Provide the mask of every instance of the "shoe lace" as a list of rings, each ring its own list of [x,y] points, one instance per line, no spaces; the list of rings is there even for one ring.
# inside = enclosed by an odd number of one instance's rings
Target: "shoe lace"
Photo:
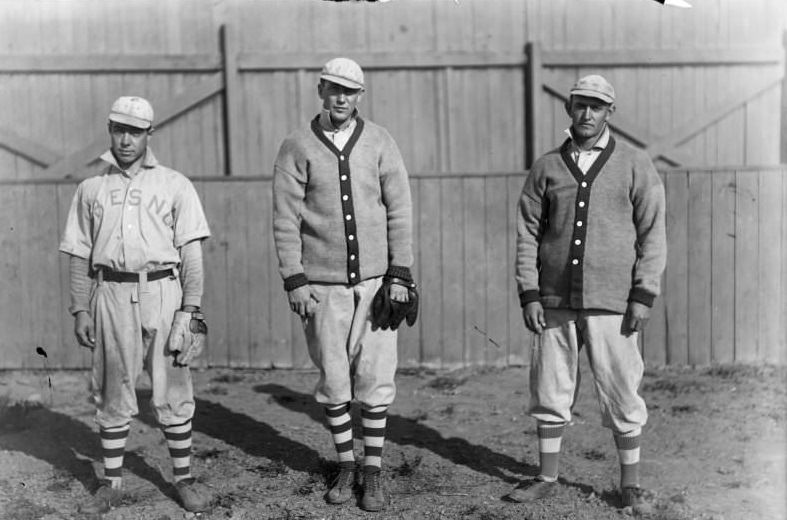
[[[370,473],[365,476],[365,486],[369,493],[374,494],[377,492],[380,487],[380,477],[379,473]]]

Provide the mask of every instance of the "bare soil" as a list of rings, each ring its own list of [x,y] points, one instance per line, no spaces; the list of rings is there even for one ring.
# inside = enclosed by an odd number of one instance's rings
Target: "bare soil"
[[[325,502],[326,487],[336,469],[333,448],[320,409],[310,395],[317,374],[306,371],[259,371],[212,369],[195,371],[198,402],[194,426],[194,474],[214,495],[210,510],[194,516],[176,504],[167,447],[146,406],[150,393],[145,380],[138,382],[142,415],[133,423],[125,463],[125,494],[121,503],[103,518],[167,520],[188,518],[217,519],[573,519],[786,519],[787,371],[782,367],[720,366],[702,369],[657,369],[648,371],[642,389],[651,415],[643,437],[641,478],[650,498],[645,509],[621,509],[616,489],[618,478],[617,457],[610,431],[602,428],[589,375],[584,376],[575,419],[564,437],[559,494],[536,504],[512,504],[502,498],[520,481],[535,474],[538,460],[535,422],[524,414],[527,398],[527,368],[461,370],[452,372],[402,371],[398,377],[399,395],[389,414],[388,440],[384,454],[384,478],[390,501],[382,513],[364,513],[356,500],[336,507]],[[87,372],[10,372],[0,372],[0,518],[12,520],[76,519],[78,503],[88,498],[101,468],[100,448],[87,393]],[[357,431],[356,450],[360,457],[363,447]]]

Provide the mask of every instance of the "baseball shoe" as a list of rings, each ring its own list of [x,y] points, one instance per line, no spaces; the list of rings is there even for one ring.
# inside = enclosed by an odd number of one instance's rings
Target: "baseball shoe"
[[[645,505],[645,492],[642,488],[635,486],[628,487],[625,487],[620,490],[620,501],[623,507],[629,507],[633,509],[642,509]]]
[[[87,501],[79,505],[79,512],[88,515],[99,515],[109,512],[112,506],[119,503],[121,496],[121,489],[112,489],[110,480],[101,480],[98,487],[91,498]]]
[[[536,478],[521,483],[505,497],[509,501],[521,503],[530,502],[538,500],[554,495],[557,490],[558,482],[547,482],[536,477]]]
[[[363,494],[361,502],[361,508],[367,511],[376,512],[383,509],[385,502],[385,498],[382,483],[382,477],[380,469],[372,471],[365,470],[363,482]]]
[[[342,466],[339,473],[336,477],[326,497],[327,501],[332,504],[341,504],[348,501],[353,495],[353,489],[355,482],[355,464]]]
[[[192,477],[175,482],[175,487],[182,506],[189,512],[201,512],[207,509],[210,502],[207,490]]]

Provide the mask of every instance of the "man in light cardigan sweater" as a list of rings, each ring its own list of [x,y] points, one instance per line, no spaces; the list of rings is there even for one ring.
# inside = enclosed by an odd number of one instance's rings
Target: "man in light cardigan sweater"
[[[406,302],[410,298],[406,287],[395,282],[412,282],[412,204],[407,172],[396,143],[385,129],[358,116],[357,105],[364,90],[363,72],[357,63],[344,57],[328,61],[321,72],[318,92],[324,110],[305,127],[289,135],[281,145],[274,168],[274,234],[280,269],[291,307],[303,320],[310,357],[321,372],[314,396],[323,405],[341,469],[326,497],[329,503],[340,504],[352,498],[355,479],[351,400],[360,402],[364,444],[362,509],[379,512],[385,504],[380,472],[388,406],[393,402],[396,390],[394,379],[397,363],[397,332],[371,326],[371,303],[381,285],[388,288],[392,300]]]
[[[615,89],[602,76],[592,75],[581,78],[572,89],[565,108],[572,121],[565,144],[538,159],[529,172],[518,204],[516,279],[526,327],[535,333],[530,374],[530,395],[529,414],[537,420],[541,474],[531,481],[524,482],[507,496],[511,501],[526,502],[552,495],[557,487],[559,453],[565,426],[570,422],[579,382],[579,351],[584,345],[595,381],[604,426],[611,429],[619,453],[621,502],[623,506],[642,507],[644,500],[639,481],[640,432],[648,417],[644,401],[638,394],[644,367],[637,339],[646,324],[651,307],[660,290],[660,279],[666,263],[665,200],[663,185],[647,153],[612,137],[607,123],[615,109]]]

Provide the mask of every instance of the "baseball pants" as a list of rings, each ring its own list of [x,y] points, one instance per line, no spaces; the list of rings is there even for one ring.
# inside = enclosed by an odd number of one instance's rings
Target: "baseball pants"
[[[579,384],[579,351],[585,347],[593,377],[602,418],[602,424],[618,433],[627,433],[643,426],[648,418],[645,402],[637,392],[644,373],[644,365],[637,342],[637,332],[625,337],[621,332],[624,315],[597,311],[576,311],[560,309],[545,309],[546,330],[539,336],[534,336],[534,346],[531,353],[529,414],[538,420],[548,422],[570,422]]]
[[[382,277],[376,277],[352,286],[341,284],[310,284],[319,301],[313,315],[304,320],[306,337],[311,359],[320,371],[320,377],[315,389],[316,400],[322,404],[339,404],[350,402],[353,398],[370,408],[393,403],[396,391],[394,379],[397,366],[397,332],[389,330],[372,330],[371,317],[371,307],[373,299],[382,282]]]
[[[152,391],[151,408],[156,419],[162,426],[182,424],[193,417],[195,407],[191,374],[188,367],[173,367],[173,357],[166,352],[166,345],[174,314],[181,304],[182,294],[179,281],[173,277],[136,284],[102,281],[96,286],[92,299],[92,310],[95,323],[96,345],[93,351],[91,392],[97,406],[96,421],[101,427],[110,428],[126,424],[139,412],[135,389],[137,380],[143,370],[150,376]]]

